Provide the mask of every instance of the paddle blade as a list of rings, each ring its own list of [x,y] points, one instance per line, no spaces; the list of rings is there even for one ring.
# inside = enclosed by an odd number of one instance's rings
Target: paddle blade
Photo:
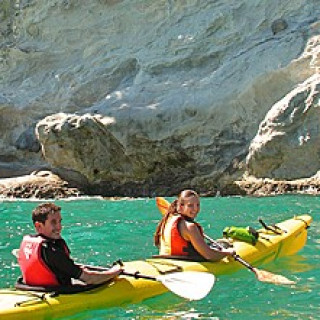
[[[213,286],[215,282],[215,276],[212,274],[203,272],[184,271],[186,272],[181,272],[173,273],[165,275],[158,276],[157,279],[159,281],[171,291],[177,295],[190,300],[199,300],[205,297],[209,293]]]
[[[255,272],[258,280],[262,282],[266,282],[275,284],[286,285],[291,285],[297,283],[294,281],[290,280],[287,278],[281,275],[274,274],[270,272],[263,270],[259,270],[255,268]]]
[[[162,215],[165,215],[170,205],[170,204],[165,198],[161,197],[156,197],[156,204],[159,210]]]

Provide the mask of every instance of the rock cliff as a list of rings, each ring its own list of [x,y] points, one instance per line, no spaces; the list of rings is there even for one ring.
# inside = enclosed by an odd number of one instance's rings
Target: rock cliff
[[[305,82],[297,87],[272,107],[261,124],[257,134],[251,144],[247,160],[248,173],[256,177],[262,178],[265,177],[281,179],[298,179],[302,177],[308,177],[316,174],[320,168],[320,161],[319,157],[320,151],[320,132],[319,128],[320,120],[320,73],[310,78]]]
[[[286,179],[309,177],[319,171],[317,151],[311,151],[318,138],[318,123],[314,117],[318,117],[319,89],[318,85],[320,42],[320,8],[318,0],[265,1],[261,0],[215,1],[131,0],[49,0],[45,1],[25,0],[15,1],[3,0],[0,5],[0,178],[24,175],[38,169],[49,169],[87,192],[105,195],[136,195],[173,194],[185,187],[192,187],[201,192],[213,193],[217,190],[223,190],[245,173],[259,177]]]

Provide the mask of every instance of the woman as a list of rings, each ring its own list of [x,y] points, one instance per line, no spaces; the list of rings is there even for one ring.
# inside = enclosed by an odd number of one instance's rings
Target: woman
[[[200,203],[198,194],[192,190],[183,190],[177,198],[170,206],[167,212],[158,225],[156,231],[154,238],[155,245],[159,247],[159,255],[180,256],[184,256],[195,259],[203,258],[207,260],[217,261],[227,256],[234,254],[234,250],[229,248],[227,249],[210,248],[205,241],[202,227],[194,221],[200,210]]]

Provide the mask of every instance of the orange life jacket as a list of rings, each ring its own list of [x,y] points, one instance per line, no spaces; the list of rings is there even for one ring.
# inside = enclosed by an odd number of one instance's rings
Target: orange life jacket
[[[23,279],[25,284],[33,286],[56,286],[60,285],[60,284],[56,276],[50,269],[43,260],[41,256],[41,247],[43,243],[48,240],[39,235],[35,236],[28,235],[24,237],[20,246],[18,260],[22,273]],[[65,248],[67,254],[69,254],[68,248]]]
[[[162,234],[160,238],[160,250],[159,255],[185,256],[191,256],[189,257],[199,256],[199,253],[195,250],[190,241],[185,240],[181,235],[178,228],[179,223],[181,220],[185,220],[183,216],[179,215],[171,215],[166,222]],[[202,235],[203,231],[199,224],[195,222],[192,222],[196,224]]]

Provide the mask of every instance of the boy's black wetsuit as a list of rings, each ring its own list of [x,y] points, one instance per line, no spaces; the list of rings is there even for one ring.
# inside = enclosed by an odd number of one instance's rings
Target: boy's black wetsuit
[[[56,276],[58,281],[62,285],[71,285],[71,278],[79,279],[83,270],[77,265],[74,262],[69,256],[70,251],[64,239],[51,239],[41,235],[46,241],[42,245],[41,251],[41,255],[43,260]]]

